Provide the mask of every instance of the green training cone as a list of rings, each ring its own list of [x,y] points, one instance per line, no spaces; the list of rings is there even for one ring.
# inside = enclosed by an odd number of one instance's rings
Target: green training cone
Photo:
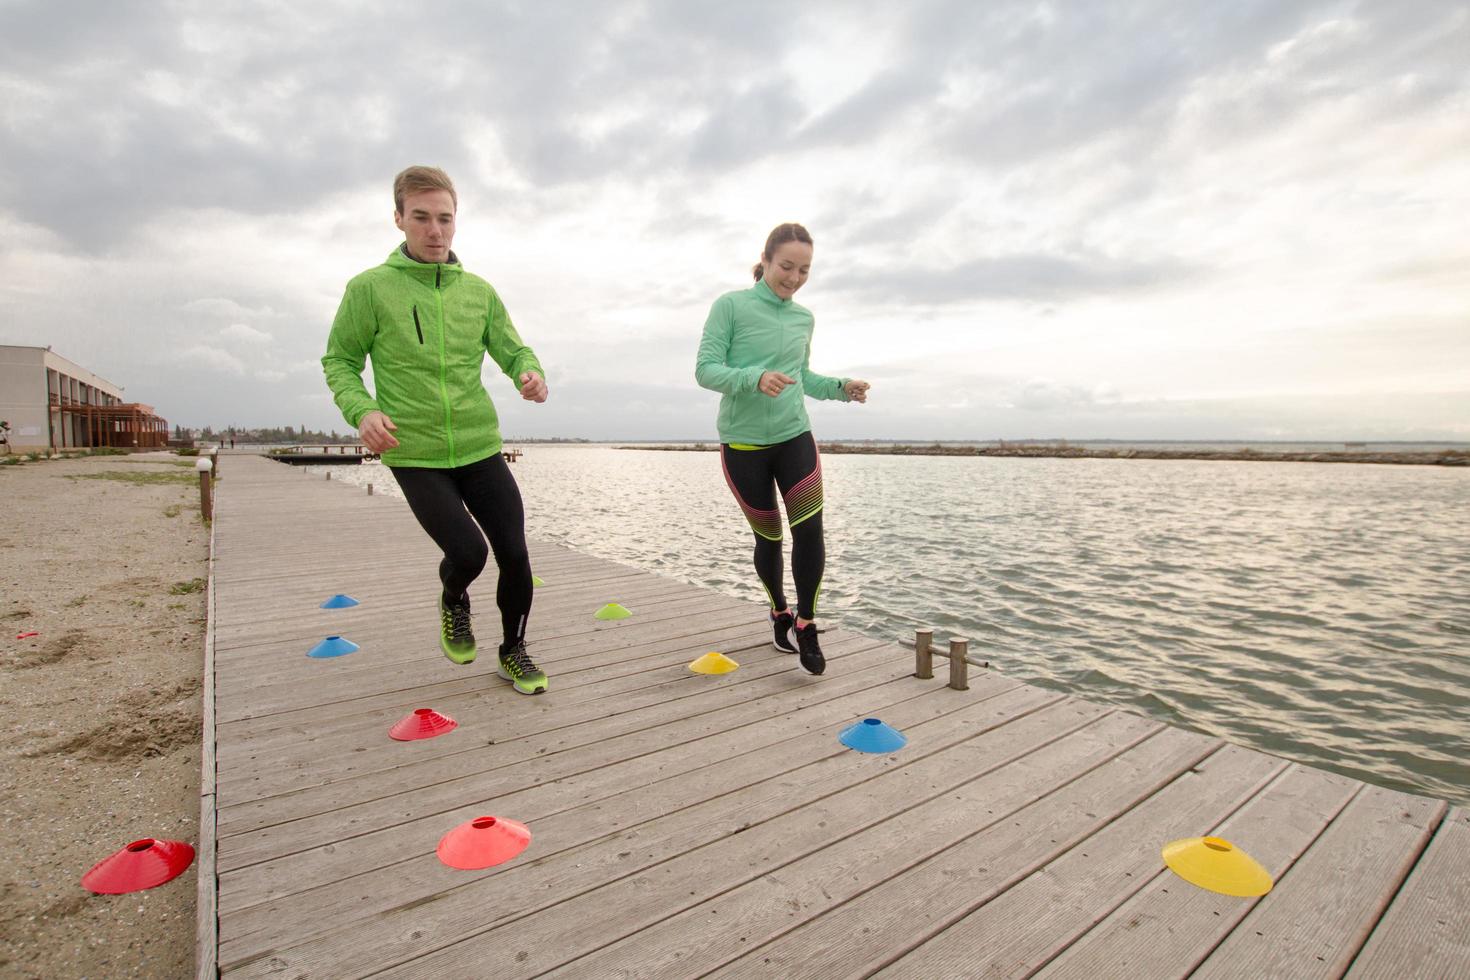
[[[619,620],[629,618],[632,614],[630,611],[621,605],[616,603],[609,603],[600,608],[594,615],[594,618],[598,620]]]
[[[533,574],[533,587],[542,586],[546,584],[544,580],[537,576]]]
[[[1163,860],[1170,869],[1186,881],[1204,889],[1235,897],[1254,897],[1266,894],[1273,886],[1272,876],[1256,861],[1227,841],[1214,837],[1196,837],[1173,841],[1162,849]]]

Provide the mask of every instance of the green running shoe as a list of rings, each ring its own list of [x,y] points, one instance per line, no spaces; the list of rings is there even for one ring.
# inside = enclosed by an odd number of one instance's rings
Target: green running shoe
[[[499,648],[499,676],[511,681],[516,691],[523,694],[535,694],[544,693],[547,689],[547,675],[537,667],[529,656],[524,641],[513,644],[502,644]]]
[[[476,659],[477,652],[476,643],[471,627],[471,614],[470,605],[467,595],[459,602],[447,603],[441,593],[439,604],[441,615],[441,646],[447,658],[456,665],[468,665]]]

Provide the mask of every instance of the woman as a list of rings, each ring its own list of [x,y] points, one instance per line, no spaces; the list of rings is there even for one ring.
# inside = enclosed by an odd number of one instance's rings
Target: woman
[[[759,262],[753,267],[754,287],[721,295],[714,303],[705,326],[697,357],[696,378],[700,386],[723,393],[717,420],[725,478],[755,535],[754,565],[768,599],[776,649],[798,654],[802,668],[817,676],[826,669],[814,617],[826,558],[822,528],[823,493],[820,462],[802,397],[865,403],[868,382],[820,375],[809,369],[814,316],[791,298],[807,282],[813,255],[813,239],[801,224],[778,225],[769,235]],[[781,521],[774,490],[780,488],[793,538],[792,569],[798,595],[794,620],[785,597]]]

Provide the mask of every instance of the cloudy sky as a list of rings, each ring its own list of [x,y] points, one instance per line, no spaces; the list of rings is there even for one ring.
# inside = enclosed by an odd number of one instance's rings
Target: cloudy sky
[[[900,438],[1470,439],[1470,4],[1448,0],[1060,2],[715,2],[209,3],[0,1],[0,342],[53,347],[180,424],[345,426],[325,390],[318,359],[345,280],[382,260],[400,239],[392,223],[391,176],[411,162],[445,166],[460,188],[459,257],[494,284],[548,369],[552,400],[524,406],[504,378],[486,372],[509,435],[689,439],[712,436],[717,397],[693,384],[693,356],[711,300],[743,285],[769,228],[787,219],[806,223],[818,243],[812,277],[799,298],[817,314],[814,368],[873,382],[867,407],[809,402],[818,436]]]

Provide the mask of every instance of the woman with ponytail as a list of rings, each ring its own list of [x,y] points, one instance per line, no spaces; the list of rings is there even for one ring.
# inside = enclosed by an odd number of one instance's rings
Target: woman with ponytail
[[[715,300],[705,325],[695,368],[699,385],[722,394],[717,421],[725,479],[755,534],[754,565],[769,602],[775,647],[798,656],[802,668],[815,676],[826,669],[814,618],[826,559],[822,528],[823,492],[820,462],[803,397],[864,403],[869,384],[862,380],[822,376],[809,368],[814,319],[811,312],[791,299],[807,280],[813,257],[813,239],[803,226],[789,222],[773,229],[753,270],[755,282],[751,288],[727,293]],[[779,488],[793,540],[791,565],[798,598],[794,617],[785,596],[782,522],[775,497]]]

